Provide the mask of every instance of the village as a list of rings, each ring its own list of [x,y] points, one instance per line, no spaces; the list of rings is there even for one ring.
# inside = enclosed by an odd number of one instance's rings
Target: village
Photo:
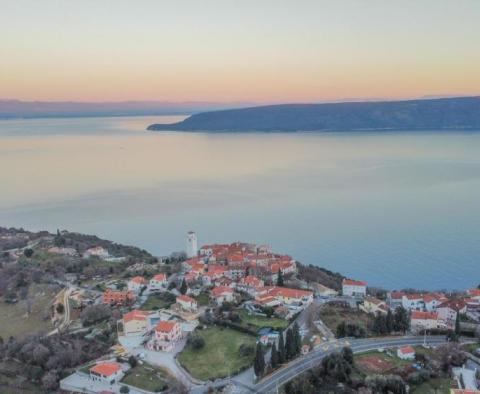
[[[330,287],[312,278],[311,271],[290,256],[272,251],[269,246],[238,242],[197,246],[196,233],[188,232],[185,253],[147,263],[141,258],[134,264],[128,266],[121,278],[110,269],[102,271],[108,273],[88,275],[66,272],[63,280],[56,280],[62,289],[55,299],[54,312],[57,327],[48,335],[65,332],[77,333],[93,340],[108,331],[115,342],[105,354],[79,367],[71,374],[60,380],[60,389],[67,392],[101,393],[206,392],[242,392],[247,387],[252,387],[292,364],[322,352],[326,354],[352,346],[363,338],[393,338],[384,346],[373,345],[374,350],[355,356],[358,369],[367,376],[373,373],[386,373],[398,368],[407,376],[421,372],[425,362],[422,357],[433,352],[439,343],[429,344],[431,336],[457,344],[461,335],[470,335],[472,339],[461,351],[468,355],[443,381],[447,391],[459,394],[466,392],[478,393],[479,342],[473,338],[480,333],[480,288],[454,293],[439,292],[387,291],[369,287],[367,282],[359,279],[350,279],[325,271]],[[98,245],[89,247],[80,253],[72,247],[35,243],[37,256],[43,247],[48,254],[106,263],[109,267],[124,263],[125,257],[115,255],[106,247]],[[117,317],[114,325],[105,325],[105,316]],[[397,341],[408,336],[416,345]],[[20,256],[25,253],[25,247],[15,252]]]
[[[414,335],[456,333],[461,315],[475,327],[480,318],[480,289],[470,289],[461,297],[457,295],[452,298],[443,293],[417,293],[396,291],[388,292],[384,300],[369,295],[366,281],[343,279],[339,291],[317,284],[295,282],[296,288],[287,286],[298,274],[297,263],[292,257],[272,252],[268,246],[242,243],[204,245],[197,249],[196,233],[190,232],[187,238],[187,258],[182,262],[180,272],[170,275],[160,271],[150,277],[134,276],[120,289],[114,287],[106,289],[101,296],[102,304],[130,309],[117,322],[117,332],[120,352],[167,369],[191,388],[201,386],[206,382],[221,383],[235,375],[245,378],[245,384],[253,383],[258,376],[248,376],[243,372],[250,367],[256,344],[262,344],[266,350],[269,346],[278,346],[279,336],[296,322],[301,339],[300,355],[306,355],[317,346],[323,346],[338,335],[349,337],[353,335],[336,333],[320,321],[316,321],[312,328],[308,320],[316,306],[328,304],[347,306],[372,317],[374,326],[388,325],[398,307],[407,312],[408,320],[402,329]],[[118,388],[125,371],[125,365],[112,360],[98,362],[90,367],[88,376],[82,384],[94,388],[101,382],[107,387]],[[237,341],[236,336],[246,336],[241,330],[256,336],[255,342],[249,341],[245,353],[250,355],[243,364],[234,359],[230,366],[229,358],[245,359],[233,348],[234,355],[223,354],[218,360],[210,354],[221,346],[219,329],[213,326],[222,324],[222,330],[234,332],[240,328],[238,335],[232,335],[226,340]],[[396,349],[396,358],[415,361],[415,350],[411,345]],[[153,299],[168,300],[164,307],[145,308]],[[69,390],[78,375],[61,381],[62,387]],[[93,250],[89,252],[108,258],[105,250]],[[475,379],[470,379],[467,389],[477,390]],[[380,326],[375,334],[388,334]],[[466,369],[463,373],[470,376],[472,371]]]

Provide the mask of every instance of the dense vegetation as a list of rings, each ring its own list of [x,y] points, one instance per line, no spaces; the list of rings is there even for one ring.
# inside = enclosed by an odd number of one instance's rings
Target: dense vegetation
[[[314,282],[319,283],[325,286],[338,291],[342,289],[342,281],[345,277],[339,273],[333,272],[324,268],[312,265],[305,265],[297,262],[298,274],[298,278],[304,280],[308,282]]]
[[[207,112],[196,114],[180,122],[172,124],[156,124],[149,126],[148,130],[211,131],[340,131],[381,130],[423,130],[480,129],[480,97],[466,97],[462,98],[433,99],[380,102],[359,102],[315,104],[298,104],[276,105]]]
[[[465,361],[465,355],[457,344],[448,344],[429,351],[428,354],[417,352],[416,362],[422,366],[421,370],[414,369],[407,362],[400,367],[375,375],[366,374],[357,366],[356,359],[349,348],[344,348],[341,352],[333,353],[325,357],[319,366],[297,377],[285,385],[283,391],[287,394],[310,394],[339,392],[344,393],[362,393],[369,394],[382,393],[403,394],[407,393],[407,385],[414,389],[431,381],[435,382],[439,380],[449,379],[452,367],[461,366]]]

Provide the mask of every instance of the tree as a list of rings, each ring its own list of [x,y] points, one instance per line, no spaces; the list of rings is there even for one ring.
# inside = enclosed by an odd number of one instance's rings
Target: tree
[[[24,250],[24,256],[28,258],[32,257],[34,253],[33,249],[29,248],[28,248]]]
[[[461,332],[460,321],[460,314],[458,311],[456,315],[455,328],[455,334],[458,336],[460,336]]]
[[[136,366],[138,362],[135,356],[133,355],[131,355],[128,360],[129,365],[130,363],[131,368],[135,368],[135,366]]]
[[[346,325],[345,321],[343,321],[337,325],[337,328],[336,333],[338,338],[342,338],[346,336]]]
[[[288,329],[286,335],[285,347],[286,351],[286,360],[289,360],[294,359],[297,353],[296,350],[296,345],[294,336],[293,331],[292,329]]]
[[[278,360],[279,364],[283,364],[286,360],[286,354],[285,349],[284,336],[283,331],[280,331],[279,335],[278,350]]]
[[[191,345],[194,350],[198,350],[202,349],[205,345],[205,340],[201,337],[198,335],[194,334],[190,336],[187,341]]]
[[[256,351],[255,355],[254,364],[254,372],[256,377],[260,377],[263,375],[265,367],[265,362],[263,350],[260,343],[257,343]]]
[[[386,317],[386,328],[388,333],[391,333],[394,329],[394,317],[392,312],[389,308]]]
[[[373,331],[378,335],[384,334],[388,332],[386,318],[383,314],[378,313],[375,317],[373,325]]]
[[[65,309],[63,304],[62,303],[58,303],[56,307],[56,310],[58,314],[63,314]]]
[[[404,332],[408,330],[410,327],[410,322],[409,315],[406,309],[401,306],[395,310],[394,319],[394,330],[396,331],[400,331]]]
[[[120,393],[123,394],[128,394],[130,391],[129,387],[124,385],[122,385],[120,389]]]
[[[181,294],[186,294],[188,289],[187,283],[186,283],[185,279],[183,279],[181,285],[180,290],[179,290]]]
[[[276,344],[274,343],[271,350],[271,357],[270,362],[272,369],[276,369],[278,367],[279,363],[279,352],[278,352]]]
[[[348,346],[343,348],[341,353],[344,360],[349,364],[353,366],[354,362],[354,358],[352,349]]]
[[[295,349],[295,356],[299,355],[301,351],[302,343],[302,341],[299,329],[297,322],[295,322],[292,329],[293,330],[293,334]]]
[[[284,281],[283,274],[280,268],[279,269],[277,276],[277,286],[283,287],[284,285]]]

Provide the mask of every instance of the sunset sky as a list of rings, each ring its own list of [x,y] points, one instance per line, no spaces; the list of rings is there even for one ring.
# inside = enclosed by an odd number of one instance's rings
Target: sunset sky
[[[0,99],[100,101],[144,100],[238,102],[304,102],[356,98],[399,98],[432,95],[480,95],[480,0],[387,0],[300,1],[220,0],[216,1],[100,0],[67,1],[63,0],[0,0]]]

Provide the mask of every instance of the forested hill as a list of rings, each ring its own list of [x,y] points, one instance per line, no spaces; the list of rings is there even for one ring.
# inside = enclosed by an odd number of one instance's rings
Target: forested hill
[[[264,132],[277,131],[287,132],[302,131],[358,131],[381,130],[480,130],[480,97],[462,97],[458,98],[431,99],[400,101],[331,103],[321,104],[291,104],[266,106],[206,112],[193,115],[181,122],[170,124],[154,124],[149,126],[147,130],[196,131],[210,131],[214,132],[227,131],[241,132],[246,131],[260,131]]]

